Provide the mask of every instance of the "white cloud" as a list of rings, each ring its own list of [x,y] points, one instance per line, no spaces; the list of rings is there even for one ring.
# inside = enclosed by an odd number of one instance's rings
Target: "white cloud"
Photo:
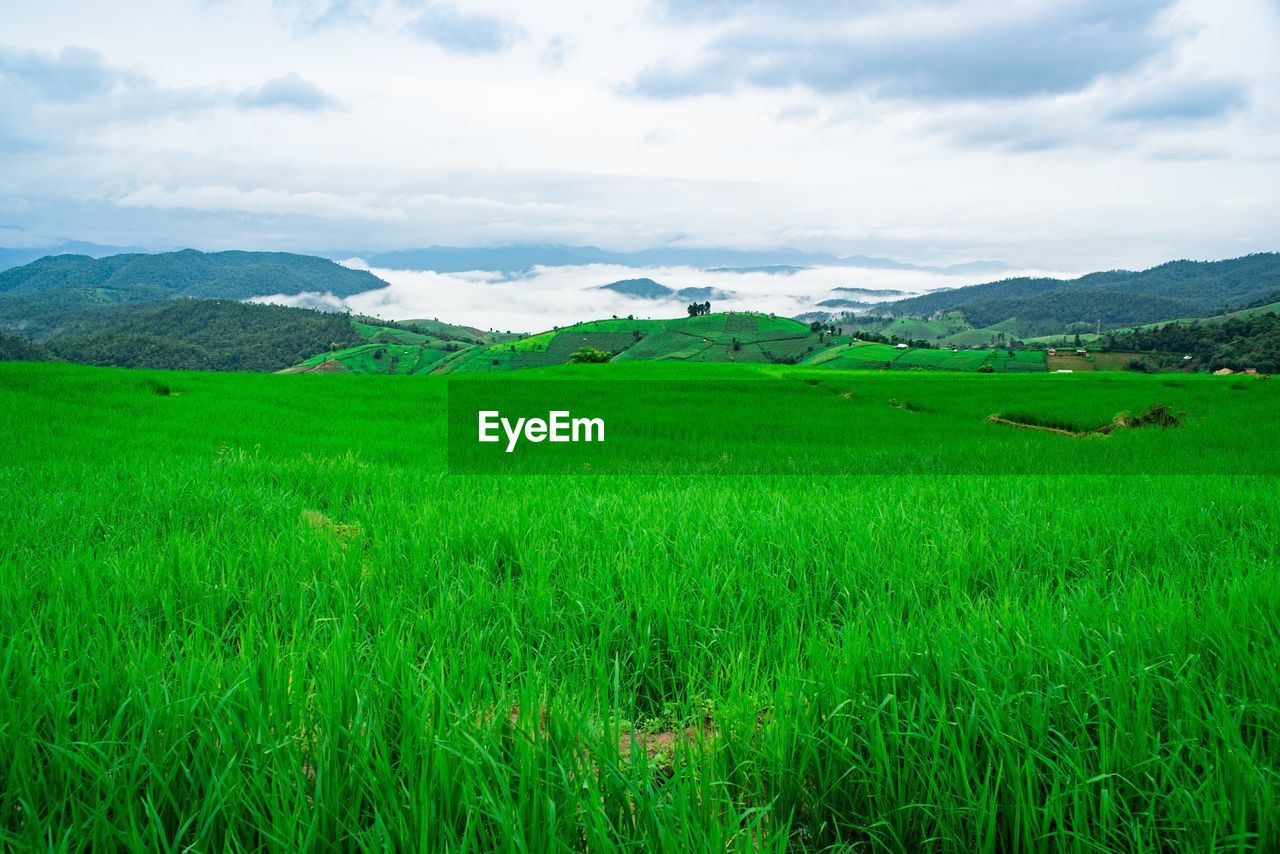
[[[302,110],[318,110],[327,109],[337,106],[337,99],[294,72],[268,81],[260,86],[243,92],[237,99],[237,103],[245,107],[267,109],[280,107]]]
[[[127,193],[114,199],[114,204],[124,207],[147,207],[165,210],[176,209],[269,215],[295,215],[328,219],[353,219],[384,221],[403,221],[406,217],[404,211],[379,206],[371,197],[365,196],[353,198],[318,192],[287,192],[259,188],[247,191],[228,186],[205,186],[168,190],[153,184]]]
[[[1093,0],[1078,6],[1058,0],[871,0],[859,3],[698,0],[692,4],[602,0],[585,8],[573,0],[443,2],[383,0],[176,1],[157,7],[51,0],[8,12],[0,42],[0,182],[10,242],[61,236],[106,243],[359,252],[428,245],[527,242],[596,243],[619,250],[669,244],[804,248],[939,264],[983,258],[1074,269],[1146,265],[1177,256],[1206,257],[1280,248],[1280,201],[1244,210],[1226,202],[1279,180],[1280,13],[1272,0],[1148,0],[1123,10]],[[735,78],[694,99],[629,98],[619,91],[657,63],[718,44],[714,57],[776,30],[778,41],[747,64],[777,73],[746,82]],[[793,65],[794,45],[888,33],[901,43],[915,24],[925,60],[920,86],[884,51],[847,86]],[[1033,68],[1042,57],[1033,51],[1063,20],[1106,30],[1080,65],[1009,89],[989,60],[1002,56],[992,32],[1017,33],[1019,68]],[[489,53],[450,52],[406,28],[429,12],[502,22]]]
[[[348,259],[345,265],[370,270],[390,286],[344,299],[315,294],[265,297],[262,301],[339,309],[391,319],[434,318],[483,328],[535,332],[592,318],[629,315],[658,318],[683,316],[688,299],[647,300],[628,297],[598,286],[621,280],[646,277],[674,289],[708,286],[734,294],[729,298],[715,298],[712,305],[718,310],[746,310],[772,312],[787,316],[811,310],[840,311],[818,307],[822,300],[844,297],[875,303],[898,297],[841,294],[831,289],[841,287],[897,290],[915,294],[938,288],[973,284],[973,276],[844,267],[818,267],[783,276],[760,273],[714,273],[688,267],[659,267],[644,269],[600,264],[536,269],[529,274],[511,279],[482,271],[455,274],[371,268],[358,259]],[[1060,272],[1019,271],[1009,275],[1064,275]]]

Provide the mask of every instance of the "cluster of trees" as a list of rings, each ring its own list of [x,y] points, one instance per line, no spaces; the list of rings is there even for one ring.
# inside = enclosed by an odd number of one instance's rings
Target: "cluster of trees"
[[[316,354],[359,344],[362,340],[346,315],[273,305],[243,303],[235,301],[183,299],[156,306],[119,308],[46,341],[44,346],[52,355],[68,361],[93,365],[162,369],[270,372],[290,367]]]
[[[695,317],[709,314],[711,311],[711,301],[701,302],[696,302],[690,303],[687,307],[688,316]]]
[[[576,351],[569,356],[569,361],[572,363],[584,364],[603,363],[609,362],[613,357],[612,353],[594,347],[586,346]]]
[[[1176,323],[1104,336],[1105,349],[1172,354],[1179,361],[1183,355],[1193,355],[1198,365],[1211,371],[1226,368],[1237,371],[1252,368],[1262,373],[1276,373],[1280,366],[1280,315],[1268,313],[1216,322]],[[1144,370],[1159,366],[1159,358],[1136,359],[1140,364],[1129,366],[1134,370]]]
[[[895,335],[887,336],[878,333],[859,330],[855,335],[859,340],[876,343],[896,345],[900,343],[905,343],[912,348],[923,349],[937,349],[937,345],[924,339],[906,339]]]
[[[47,361],[51,359],[50,354],[42,347],[21,337],[0,333],[0,361]]]

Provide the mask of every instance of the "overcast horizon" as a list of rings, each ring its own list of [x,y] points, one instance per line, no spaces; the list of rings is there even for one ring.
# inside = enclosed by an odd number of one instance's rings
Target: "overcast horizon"
[[[274,249],[344,257],[433,245],[590,244],[624,252],[657,247],[794,248],[942,266],[990,258],[1017,270],[1074,271],[1148,267],[1174,258],[1217,259],[1280,249],[1280,148],[1280,4],[1270,0],[1082,0],[955,0],[600,2],[584,12],[571,2],[364,0],[187,0],[152,7],[55,0],[8,9],[0,46],[0,247],[42,247],[69,240],[151,248]]]

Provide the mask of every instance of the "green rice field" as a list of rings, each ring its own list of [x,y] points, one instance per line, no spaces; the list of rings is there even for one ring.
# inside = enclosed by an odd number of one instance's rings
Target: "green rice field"
[[[626,379],[672,383],[685,421],[724,430],[707,455],[734,454],[735,474],[473,475],[449,470],[445,416],[452,377],[144,372],[54,364],[0,363],[0,574],[0,847],[11,849],[243,850],[1066,851],[1265,851],[1280,848],[1280,463],[1275,440],[1280,384],[1245,377],[1017,374],[1020,352],[994,374],[864,370],[887,346],[866,344],[809,365],[709,365],[669,361],[553,367],[471,381]],[[946,445],[953,460],[1016,446],[1028,460],[1125,459],[1124,474],[922,471],[918,454]],[[883,441],[883,475],[852,475],[836,454],[807,474],[779,475],[775,447],[809,434]],[[1082,438],[1025,427],[1035,422],[1092,428],[1156,403],[1182,414],[1177,427],[1130,426]],[[1175,466],[1212,452],[1237,462],[1230,474]],[[731,346],[737,331],[706,326],[687,346]],[[748,380],[730,410],[717,383]],[[788,330],[755,328],[752,338],[786,342]],[[811,405],[778,407],[782,389]],[[993,413],[1024,419],[1013,427],[986,421]],[[605,326],[582,335],[633,335]]]

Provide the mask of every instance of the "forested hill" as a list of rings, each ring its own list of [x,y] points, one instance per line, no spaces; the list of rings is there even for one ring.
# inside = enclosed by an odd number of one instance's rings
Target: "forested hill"
[[[348,269],[326,259],[298,254],[233,251],[210,253],[187,250],[153,255],[125,254],[96,259],[80,255],[51,256],[0,273],[0,331],[19,332],[29,337],[42,338],[105,307],[122,304],[164,301],[179,297],[230,299],[308,292],[330,293],[342,297],[386,286],[385,282],[368,272]]]
[[[1016,317],[1025,332],[1059,329],[1071,323],[1126,325],[1216,314],[1222,310],[1252,303],[1280,291],[1280,254],[1269,253],[1216,262],[1173,261],[1141,272],[1115,271],[1094,273],[1075,279],[1017,278],[932,293],[887,304],[884,309],[899,315],[927,317],[942,311],[959,311],[974,327],[986,327]]]
[[[179,299],[156,306],[141,305],[117,307],[100,313],[93,321],[49,339],[43,348],[57,357],[82,364],[161,369],[231,371],[274,371],[289,367],[318,352],[342,348],[361,340],[347,315],[280,306],[232,301]]]

